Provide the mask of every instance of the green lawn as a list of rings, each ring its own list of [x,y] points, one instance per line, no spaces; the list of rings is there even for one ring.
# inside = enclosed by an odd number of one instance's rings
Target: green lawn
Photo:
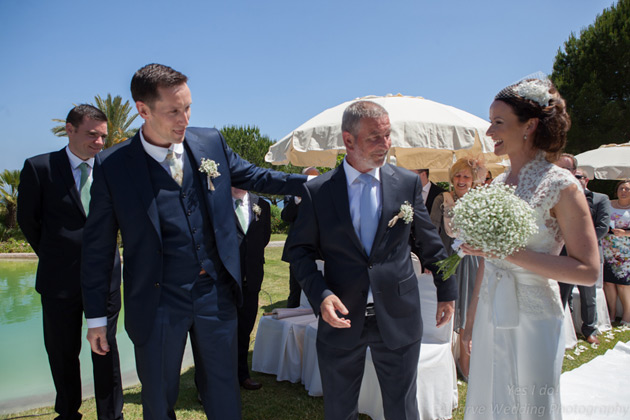
[[[277,382],[275,376],[252,372],[253,379],[264,384],[260,391],[242,391],[243,420],[314,420],[323,418],[323,398],[309,397],[301,384],[292,384],[288,382]],[[288,264],[281,261],[282,246],[266,249],[265,279],[260,297],[260,314],[285,305],[288,292]],[[566,353],[574,360],[565,357],[564,370],[571,370],[612,348],[617,341],[630,341],[630,330],[615,328],[611,333],[602,335],[602,345],[593,350],[588,343],[581,341],[577,344],[587,350],[577,353],[571,350]],[[176,409],[177,419],[205,419],[201,405],[197,401],[197,395],[193,380],[193,368],[181,374],[180,394]],[[143,418],[140,400],[140,385],[125,390],[125,398],[124,414],[127,419],[132,420]],[[36,416],[41,419],[52,420],[55,416],[52,406],[22,413],[0,416],[0,420],[22,416]],[[96,419],[95,403],[93,399],[84,400],[81,410],[86,420]],[[459,407],[454,413],[454,419],[463,419],[463,408],[465,403],[466,383],[460,383],[459,388],[460,394]],[[370,419],[367,415],[360,419]]]

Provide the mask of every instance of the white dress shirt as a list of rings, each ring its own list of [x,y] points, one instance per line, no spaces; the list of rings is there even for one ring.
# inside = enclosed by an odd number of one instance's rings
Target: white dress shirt
[[[426,205],[427,200],[428,196],[431,186],[431,182],[429,180],[424,187],[423,185],[422,191],[422,195],[423,203]],[[427,209],[427,211],[430,211],[432,209]]]
[[[172,146],[167,148],[154,145],[146,141],[142,132],[143,126],[139,131],[140,140],[145,152],[157,162],[172,176],[168,162],[166,162],[166,157],[170,149],[174,150],[175,158],[181,162],[182,172],[184,169],[184,164],[185,160],[183,159],[184,147],[182,143],[178,143],[172,144]]]
[[[87,163],[88,167],[88,178],[91,179],[93,170],[94,162],[94,158],[91,158],[85,161],[73,154],[67,145],[65,149],[69,159],[72,172],[77,190],[80,194],[81,171],[79,167],[80,163]]]

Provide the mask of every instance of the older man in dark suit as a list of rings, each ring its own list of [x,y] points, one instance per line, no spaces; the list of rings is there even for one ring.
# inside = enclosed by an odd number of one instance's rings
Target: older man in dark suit
[[[420,179],[411,172],[384,163],[391,144],[389,118],[385,109],[373,102],[359,100],[344,111],[342,126],[343,138],[347,154],[341,166],[305,184],[290,250],[291,263],[295,265],[295,273],[315,312],[320,315],[317,339],[317,349],[324,396],[325,418],[332,420],[357,418],[358,400],[367,347],[369,346],[381,388],[386,418],[401,420],[419,418],[416,394],[416,376],[422,333],[418,280],[413,269],[411,255],[412,243],[424,265],[436,273],[436,262],[446,257],[446,253],[422,201]],[[444,279],[435,274],[438,298],[436,321],[438,326],[445,325],[452,317],[457,288],[453,278]],[[325,261],[324,275],[318,271],[315,261],[319,257]]]
[[[131,92],[144,125],[133,139],[116,146],[97,156],[89,217],[84,232],[82,279],[86,315],[89,325],[88,335],[93,351],[104,355],[109,348],[101,322],[105,312],[105,282],[111,270],[108,263],[116,248],[116,232],[120,229],[124,247],[124,267],[126,328],[135,348],[137,372],[142,383],[143,415],[145,419],[173,419],[181,366],[186,340],[189,333],[196,356],[196,368],[202,371],[199,391],[208,419],[241,419],[239,385],[237,379],[237,307],[242,302],[240,257],[231,196],[231,186],[273,194],[297,194],[306,177],[259,168],[242,159],[231,150],[217,129],[188,128],[192,99],[186,76],[164,65],[150,64],[137,71],[131,82]]]
[[[79,358],[83,312],[80,277],[82,235],[87,216],[94,157],[102,149],[108,132],[106,115],[92,105],[80,105],[73,108],[67,116],[66,131],[70,142],[60,151],[28,158],[21,173],[18,200],[18,223],[39,258],[36,280],[36,289],[41,295],[43,313],[44,339],[56,391],[55,409],[61,419],[79,419],[82,393]],[[97,415],[99,419],[122,419],[123,398],[116,335],[117,320],[121,304],[120,289],[120,256],[116,251],[111,253],[107,263],[109,274],[104,280],[103,288],[105,300],[104,312],[106,327],[105,332],[111,348],[107,355],[92,354]]]

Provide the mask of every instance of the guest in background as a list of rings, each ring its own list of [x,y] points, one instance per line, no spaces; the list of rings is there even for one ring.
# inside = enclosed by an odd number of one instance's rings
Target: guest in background
[[[422,186],[422,198],[426,208],[430,215],[432,209],[433,203],[436,197],[440,194],[445,190],[429,180],[430,169],[417,169],[411,171],[415,172],[419,176]]]
[[[292,229],[292,226],[297,217],[298,213],[299,205],[301,201],[301,197],[288,195],[284,197],[284,206],[281,215],[281,219],[289,224],[289,230],[283,251],[282,257],[282,261],[289,262],[288,253]],[[293,270],[290,263],[289,270],[290,277],[289,280],[289,295],[287,300],[286,308],[292,308],[299,307],[300,305],[301,288],[295,277]],[[302,172],[303,174],[309,176],[317,176],[321,173],[314,167],[307,167]]]
[[[65,127],[69,140],[68,145],[59,151],[37,156],[27,159],[22,170],[18,197],[17,216],[20,227],[39,259],[36,280],[36,289],[41,295],[43,317],[44,341],[56,391],[55,411],[59,414],[59,419],[79,419],[82,394],[79,356],[81,345],[83,310],[80,277],[82,236],[89,208],[94,157],[103,147],[108,131],[106,114],[91,105],[78,105],[68,113]],[[107,279],[105,328],[110,350],[105,356],[91,352],[93,368],[95,395],[98,419],[122,419],[123,396],[116,336],[118,316],[121,306],[120,283],[121,275],[119,254],[117,248],[107,265],[112,274]]]
[[[577,168],[578,163],[576,157],[567,153],[563,153],[556,163],[559,167],[566,169],[574,175],[578,180],[583,188],[587,200],[594,225],[600,251],[600,270],[599,277],[603,275],[601,267],[602,257],[601,246],[600,241],[608,231],[610,222],[610,201],[606,195],[592,192],[587,189],[588,178],[583,174],[585,173]],[[579,285],[578,287],[580,296],[582,324],[581,331],[587,342],[594,344],[599,344],[599,340],[597,337],[597,322],[596,285],[591,286]],[[573,312],[572,293],[575,285],[566,283],[559,283],[561,299],[564,305],[568,303],[571,310]],[[566,255],[566,249],[564,246],[560,255]]]
[[[630,222],[630,180],[622,180],[616,186],[617,199],[611,201],[611,228],[608,234],[602,239],[602,244],[605,262],[604,267],[604,290],[611,320],[616,320],[616,309],[617,297],[621,301],[623,312],[621,320],[621,325],[630,325],[630,268]]]
[[[452,192],[443,192],[436,197],[431,212],[431,220],[438,230],[441,239],[449,255],[456,251],[452,248],[454,236],[450,229],[450,213],[457,200],[464,196],[468,191],[483,182],[483,175],[486,171],[481,163],[476,159],[464,157],[457,160],[449,170],[449,177],[453,190]],[[472,297],[476,275],[479,264],[479,257],[466,255],[459,264],[455,276],[459,290],[458,298],[455,302],[454,330],[461,335],[466,324],[466,316],[469,304]],[[459,358],[456,362],[457,367],[464,380],[467,380],[470,360],[469,352],[464,349],[462,340],[458,340],[460,345]]]
[[[267,201],[256,195],[232,186],[232,197],[234,204],[240,253],[243,302],[242,306],[238,309],[238,324],[237,328],[238,342],[238,381],[245,390],[258,390],[263,385],[251,379],[247,361],[251,334],[258,314],[258,298],[264,275],[264,250],[270,239],[271,230],[270,206]]]

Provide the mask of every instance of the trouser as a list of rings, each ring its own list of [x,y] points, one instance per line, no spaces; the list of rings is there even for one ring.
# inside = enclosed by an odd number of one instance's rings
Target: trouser
[[[250,292],[244,286],[243,291],[243,305],[238,310],[238,325],[237,329],[238,341],[238,379],[240,383],[249,378],[250,374],[248,364],[248,357],[250,340],[250,336],[254,326],[258,312],[258,291]]]
[[[582,322],[581,331],[584,336],[588,337],[597,331],[596,291],[596,285],[591,286],[578,286],[580,297],[581,314]],[[570,308],[571,312],[573,312],[572,293],[574,286],[573,284],[560,283],[560,292],[562,301],[565,306],[568,304]]]
[[[366,317],[364,328],[359,341],[355,347],[349,350],[336,348],[317,340],[317,352],[324,397],[325,419],[330,420],[349,420],[358,418],[358,401],[365,363],[366,351],[369,345],[382,396],[385,418],[401,420],[419,420],[417,397],[417,372],[420,349],[420,341],[394,350],[387,348],[383,342],[379,331],[375,316]]]
[[[81,419],[79,411],[82,395],[80,364],[79,357],[82,340],[83,305],[81,295],[70,298],[54,298],[42,296],[44,341],[56,391],[55,408],[59,419]],[[111,349],[104,357],[91,352],[92,359],[94,386],[98,420],[117,420],[122,419],[123,396],[119,357],[116,339],[117,324],[120,307],[120,289],[110,293],[108,302],[107,339]]]
[[[191,291],[164,282],[159,305],[152,325],[146,326],[152,330],[146,342],[135,345],[136,365],[142,388],[143,419],[148,420],[175,419],[174,406],[178,397],[181,366],[187,338],[189,334],[195,357],[196,381],[207,418],[211,420],[237,420],[241,418],[240,392],[237,377],[237,312],[230,278],[215,280],[205,273],[195,283]]]

